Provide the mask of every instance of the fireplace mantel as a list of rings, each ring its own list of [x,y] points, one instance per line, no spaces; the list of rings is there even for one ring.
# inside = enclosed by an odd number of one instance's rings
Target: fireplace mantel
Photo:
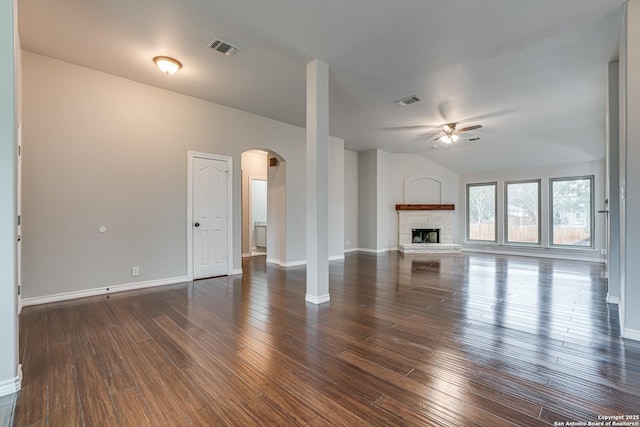
[[[396,204],[396,211],[410,211],[431,210],[455,210],[455,204]]]

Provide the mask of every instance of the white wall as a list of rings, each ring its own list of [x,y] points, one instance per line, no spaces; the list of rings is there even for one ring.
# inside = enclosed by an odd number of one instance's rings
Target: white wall
[[[404,197],[403,199],[405,204],[440,204],[442,200],[441,194],[442,182],[430,178],[426,178],[420,175],[415,177],[405,178],[404,191]]]
[[[464,174],[460,176],[460,203],[458,229],[460,240],[463,244],[463,250],[477,250],[498,253],[506,253],[599,261],[604,261],[604,256],[600,254],[600,249],[604,248],[605,242],[605,220],[604,215],[596,213],[594,218],[595,230],[595,249],[568,249],[550,248],[548,216],[549,208],[549,179],[576,176],[594,176],[594,206],[596,211],[603,209],[604,205],[604,162],[590,162],[585,163],[535,168],[512,169],[471,174]],[[540,197],[541,207],[541,248],[502,245],[504,212],[504,187],[506,181],[528,180],[541,179]],[[466,185],[470,183],[483,183],[486,182],[497,182],[497,207],[499,244],[473,243],[466,243],[465,228],[466,206]]]
[[[377,198],[378,194],[377,175],[377,166],[378,150],[358,152],[358,210],[359,214],[358,219],[358,247],[362,249],[368,249],[373,250],[377,249]]]
[[[356,249],[358,246],[358,220],[359,216],[358,207],[358,153],[350,150],[344,150],[344,220],[344,247],[345,251]]]
[[[393,195],[391,194],[390,181],[392,171],[390,170],[391,158],[394,155],[381,150],[377,150],[377,167],[376,188],[377,196],[376,213],[377,222],[376,227],[377,229],[376,250],[388,250],[398,245],[393,245],[393,236],[391,231],[393,223],[397,223],[397,218],[393,218],[390,212],[395,213],[395,210],[390,208],[392,201]]]
[[[330,259],[336,259],[343,258],[344,254],[345,216],[345,190],[344,141],[340,140],[330,139],[328,153],[329,158],[328,169],[329,176],[328,177],[329,184],[328,195],[329,200],[328,213],[328,228],[329,232],[328,253]]]
[[[268,196],[267,203],[268,207],[267,246],[267,262],[277,264],[285,264],[287,259],[285,242],[287,241],[287,231],[286,226],[287,222],[287,197],[286,190],[287,162],[279,160],[278,165],[273,167],[268,167]]]
[[[17,209],[16,180],[16,151],[17,135],[16,131],[19,118],[19,105],[18,94],[19,81],[16,74],[20,71],[19,57],[15,57],[19,49],[19,42],[14,24],[15,3],[11,0],[0,0],[0,73],[3,77],[0,81],[0,196],[3,200],[0,204],[0,344],[0,396],[19,391],[18,368],[18,331],[16,263],[17,259],[16,242],[16,215]]]
[[[305,130],[266,118],[95,71],[29,52],[24,54],[24,297],[37,297],[131,283],[131,266],[140,266],[140,282],[184,277],[186,273],[186,183],[188,150],[230,156],[234,159],[233,196],[233,268],[241,269],[241,182],[240,161],[242,151],[258,147],[277,152],[286,161],[285,230],[278,230],[285,238],[285,247],[277,248],[284,263],[305,260]],[[331,137],[330,144],[342,152],[342,141]],[[102,224],[108,231],[101,235],[97,230]]]

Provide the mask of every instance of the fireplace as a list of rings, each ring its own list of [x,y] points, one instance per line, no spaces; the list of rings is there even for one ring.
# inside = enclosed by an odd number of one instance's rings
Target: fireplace
[[[407,205],[395,205],[398,213],[398,246],[401,253],[408,254],[423,254],[444,253],[453,254],[461,252],[461,245],[454,243],[454,205],[440,204],[411,204]]]
[[[412,243],[440,243],[440,230],[432,228],[412,228]]]

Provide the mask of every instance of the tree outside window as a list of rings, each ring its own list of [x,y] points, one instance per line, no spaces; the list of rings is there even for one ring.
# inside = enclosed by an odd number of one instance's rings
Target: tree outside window
[[[540,181],[510,182],[506,183],[506,217],[507,221],[506,230],[506,243],[540,244],[540,223],[539,219],[540,209]]]
[[[593,247],[592,230],[593,204],[593,177],[585,177],[560,178],[550,180],[551,206],[553,225],[551,232],[552,245]]]
[[[494,242],[497,240],[496,229],[496,218],[495,214],[496,208],[496,183],[489,183],[485,184],[467,184],[467,241],[487,241]]]

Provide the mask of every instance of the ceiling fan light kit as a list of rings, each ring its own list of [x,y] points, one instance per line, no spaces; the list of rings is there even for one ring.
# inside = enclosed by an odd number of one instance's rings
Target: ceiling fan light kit
[[[457,141],[459,138],[459,136],[455,134],[448,134],[441,137],[440,140],[445,143],[450,144]]]
[[[433,141],[440,141],[446,144],[452,144],[460,139],[460,134],[477,129],[482,128],[482,125],[476,125],[468,126],[457,130],[457,122],[452,122],[441,125],[441,132]],[[473,140],[477,140],[480,138],[473,138]]]

